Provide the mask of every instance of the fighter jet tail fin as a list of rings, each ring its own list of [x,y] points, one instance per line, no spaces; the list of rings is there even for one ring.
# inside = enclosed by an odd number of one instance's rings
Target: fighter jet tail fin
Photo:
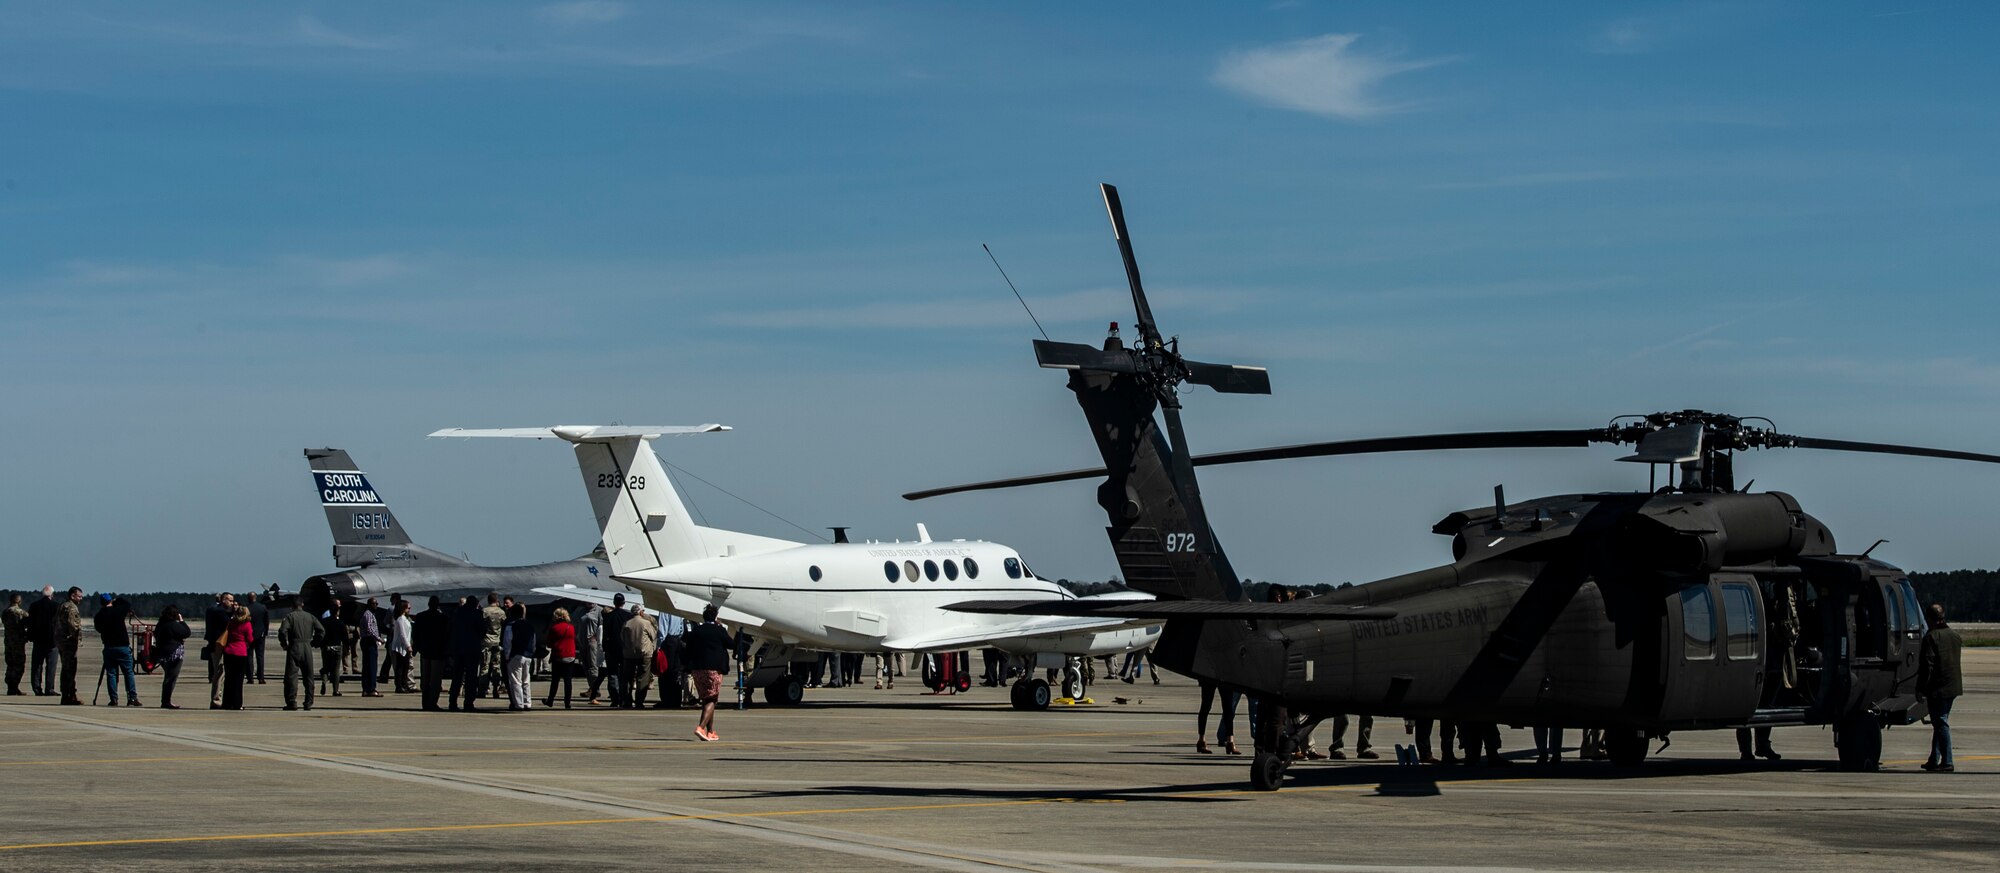
[[[729,429],[719,424],[688,427],[573,426],[479,430],[449,429],[433,432],[432,437],[560,438],[571,443],[601,531],[602,544],[615,576],[628,575],[668,565],[710,557],[703,539],[664,468],[651,449],[650,440],[662,435],[718,432]]]
[[[362,567],[376,565],[411,566],[460,566],[466,562],[415,544],[380,495],[344,449],[323,448],[304,450],[333,538],[333,558],[338,567]]]

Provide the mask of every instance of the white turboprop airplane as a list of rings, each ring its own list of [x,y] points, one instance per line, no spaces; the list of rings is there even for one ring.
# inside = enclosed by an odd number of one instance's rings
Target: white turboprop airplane
[[[1086,607],[1153,598],[1133,591],[1082,599],[1052,582],[1035,577],[1012,547],[981,541],[933,542],[919,525],[919,542],[806,544],[701,526],[691,519],[649,443],[659,436],[728,431],[727,427],[709,424],[689,427],[576,426],[439,430],[432,437],[560,438],[573,445],[615,581],[641,590],[648,607],[697,620],[705,605],[717,604],[723,622],[758,639],[764,667],[745,680],[775,703],[797,703],[803,696],[803,680],[789,665],[795,651],[928,652],[992,646],[1041,668],[1064,667],[1063,694],[1073,698],[1083,694],[1079,658],[1128,652],[1153,643],[1161,625],[1128,617],[980,615],[945,611],[945,605],[972,599],[1074,600]],[[1040,710],[1052,703],[1052,686],[1028,670],[1012,690],[1015,708]],[[610,592],[564,587],[537,592],[608,604]]]

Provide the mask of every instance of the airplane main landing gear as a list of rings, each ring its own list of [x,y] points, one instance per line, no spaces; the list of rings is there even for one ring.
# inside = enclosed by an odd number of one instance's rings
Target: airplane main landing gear
[[[796,705],[802,702],[804,687],[803,679],[795,674],[787,673],[764,687],[764,698],[766,702],[775,705]]]
[[[1035,711],[1047,710],[1052,702],[1053,692],[1048,682],[1039,678],[1024,678],[1011,685],[1010,696],[1013,707],[1020,710]]]
[[[1290,761],[1268,752],[1258,751],[1253,759],[1251,773],[1251,784],[1254,789],[1260,791],[1277,791],[1282,784],[1284,772],[1288,767]]]

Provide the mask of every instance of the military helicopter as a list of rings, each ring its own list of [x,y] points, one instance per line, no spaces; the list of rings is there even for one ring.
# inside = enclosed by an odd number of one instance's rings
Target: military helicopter
[[[1098,477],[1097,502],[1107,513],[1109,539],[1127,585],[1161,599],[1126,603],[976,601],[948,607],[966,612],[1166,618],[1153,658],[1164,667],[1252,694],[1272,716],[1258,719],[1250,783],[1259,790],[1277,790],[1301,740],[1299,717],[1341,713],[1603,730],[1612,763],[1635,767],[1648,755],[1649,741],[1679,730],[1831,724],[1842,769],[1878,768],[1883,726],[1911,724],[1926,712],[1912,691],[1925,619],[1905,572],[1868,555],[1839,552],[1832,532],[1788,494],[1737,487],[1733,467],[1738,452],[1767,448],[1808,448],[2000,463],[1999,455],[1785,435],[1771,421],[1690,410],[1618,418],[1599,428],[1402,436],[1192,455],[1182,424],[1180,386],[1191,383],[1227,393],[1270,393],[1264,369],[1189,361],[1157,327],[1146,299],[1117,192],[1101,186],[1137,312],[1135,346],[1122,343],[1115,322],[1103,346],[1035,341],[1040,366],[1064,370],[1097,443],[1105,466],[914,492],[908,498]],[[1585,446],[1602,443],[1635,446],[1628,460],[1673,478],[1645,492],[1559,495],[1509,504],[1498,488],[1494,505],[1451,513],[1431,529],[1452,539],[1452,562],[1287,603],[1250,603],[1204,511],[1195,467],[1268,460],[1428,450]]]

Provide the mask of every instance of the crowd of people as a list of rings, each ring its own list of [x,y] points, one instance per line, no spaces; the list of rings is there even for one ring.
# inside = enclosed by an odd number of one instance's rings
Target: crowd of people
[[[278,648],[283,654],[284,710],[312,710],[317,694],[339,696],[345,673],[358,673],[363,697],[382,697],[381,686],[420,696],[422,710],[477,712],[480,699],[506,697],[508,712],[533,710],[535,667],[546,661],[548,682],[541,707],[585,705],[638,709],[656,694],[655,708],[702,707],[695,735],[712,741],[715,706],[739,642],[718,622],[712,606],[697,625],[654,614],[616,594],[611,605],[555,609],[546,629],[530,620],[526,604],[490,592],[482,603],[469,595],[447,605],[434,595],[421,613],[396,594],[386,610],[374,599],[337,601],[317,611],[291,608],[278,623]],[[200,648],[190,654],[193,631],[177,605],[167,605],[151,628],[144,658],[162,672],[158,706],[171,710],[184,662],[192,654],[207,664],[211,709],[242,710],[244,685],[265,683],[270,610],[257,594],[222,593],[203,612]],[[31,605],[14,592],[3,613],[7,695],[59,696],[61,705],[83,705],[77,686],[78,652],[83,638],[82,589],[45,586]],[[1950,724],[1952,705],[1963,692],[1959,636],[1938,604],[1930,605],[1916,688],[1928,707],[1934,745],[1923,770],[1953,772]],[[1509,765],[1497,724],[1408,719],[1404,725],[1416,763]],[[141,706],[131,604],[106,593],[91,620],[102,647],[102,688],[110,705]],[[1294,727],[1298,758],[1345,760],[1349,725],[1355,727],[1354,758],[1374,761],[1373,717],[1334,715],[1330,742],[1322,752],[1313,738],[1322,717],[1302,717]],[[1242,693],[1202,680],[1195,752],[1212,754],[1207,731],[1218,697],[1222,707],[1214,741],[1227,754],[1242,754],[1233,730]],[[825,653],[807,681],[811,687],[859,684],[864,655]],[[1532,731],[1537,763],[1560,763],[1565,751],[1563,727],[1535,726]],[[1778,760],[1769,727],[1736,731],[1741,758]],[[876,655],[876,688],[892,688],[905,669],[900,654]],[[1150,664],[1142,651],[1131,653],[1114,674],[1106,658],[1105,673],[1130,684],[1145,675]],[[983,685],[1000,686],[1014,675],[1004,654],[987,650]],[[1579,758],[1607,758],[1601,730],[1582,730]],[[1253,736],[1261,713],[1254,697],[1247,708]],[[1288,598],[1282,586],[1272,586],[1272,598]],[[24,672],[32,692],[20,688]]]

